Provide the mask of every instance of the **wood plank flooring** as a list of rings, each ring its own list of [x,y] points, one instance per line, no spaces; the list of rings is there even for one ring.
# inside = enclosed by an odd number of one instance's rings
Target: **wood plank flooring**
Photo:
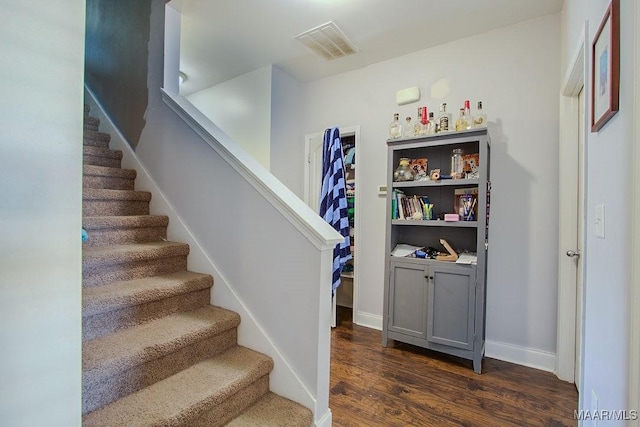
[[[577,426],[574,417],[578,396],[574,385],[559,380],[551,373],[488,358],[483,360],[483,374],[474,374],[471,362],[393,341],[387,348],[381,346],[381,332],[351,324],[351,310],[339,307],[337,327],[332,330],[330,405],[333,415],[333,427],[369,426],[484,426]]]

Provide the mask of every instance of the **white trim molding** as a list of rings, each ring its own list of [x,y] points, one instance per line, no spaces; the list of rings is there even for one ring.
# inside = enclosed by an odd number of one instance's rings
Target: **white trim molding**
[[[328,409],[325,414],[314,422],[315,427],[331,427],[332,425],[332,413],[330,409]]]
[[[358,325],[382,331],[383,327],[383,319],[382,315],[378,315],[357,310],[354,313],[354,323]]]
[[[630,375],[628,409],[640,411],[640,288],[640,263],[632,262],[629,305],[629,312],[631,317],[630,334],[630,350],[629,369]],[[638,117],[640,110],[640,5],[634,1],[635,8],[634,19],[634,47],[634,98],[633,117]],[[640,260],[640,226],[637,221],[632,221],[632,235],[631,260]],[[632,187],[634,213],[640,209],[640,168],[634,168]],[[633,131],[633,154],[634,164],[640,163],[640,121],[635,120]],[[633,427],[640,427],[640,418],[630,422]]]
[[[525,366],[549,372],[554,372],[556,363],[556,354],[539,350],[501,342],[487,340],[485,343],[485,357],[492,358]]]

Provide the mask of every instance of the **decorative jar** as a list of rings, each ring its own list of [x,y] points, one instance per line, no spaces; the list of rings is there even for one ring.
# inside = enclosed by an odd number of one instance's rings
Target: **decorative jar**
[[[395,182],[410,181],[414,180],[414,172],[410,166],[410,162],[409,158],[401,158],[399,161],[399,166],[394,172],[393,176]]]

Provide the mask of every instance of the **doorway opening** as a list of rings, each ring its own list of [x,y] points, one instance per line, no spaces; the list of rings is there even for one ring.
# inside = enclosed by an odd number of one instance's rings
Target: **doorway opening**
[[[360,212],[358,208],[359,186],[359,174],[357,166],[359,163],[358,148],[360,137],[360,126],[352,126],[348,127],[339,127],[341,141],[343,148],[348,209],[352,258],[345,266],[341,275],[341,284],[336,291],[332,306],[332,327],[337,325],[337,306],[352,308],[352,321],[356,318],[358,310],[358,285],[357,262],[357,249],[359,245],[359,235],[358,228]],[[319,212],[319,201],[322,179],[322,153],[324,132],[318,132],[305,136],[304,200],[315,212]]]

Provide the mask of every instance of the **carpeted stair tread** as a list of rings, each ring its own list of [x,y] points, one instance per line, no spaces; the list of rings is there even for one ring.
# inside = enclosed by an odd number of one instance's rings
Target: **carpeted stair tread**
[[[84,188],[123,190],[134,190],[135,185],[136,171],[129,169],[123,169],[119,167],[111,167],[96,165],[83,165],[83,178],[82,183]]]
[[[259,400],[232,421],[225,425],[227,427],[253,427],[257,426],[264,427],[309,427],[313,421],[313,416],[311,411],[307,408],[297,403],[270,392]]]
[[[171,427],[196,425],[197,420],[206,412],[230,399],[270,372],[273,366],[272,360],[261,354],[243,347],[236,346],[219,355],[203,361],[160,381],[110,404],[83,417],[83,427],[102,426],[156,426]]]
[[[114,282],[106,285],[84,288],[83,293],[83,317],[89,316],[131,306],[140,305],[148,302],[155,301],[181,294],[209,288],[213,285],[213,278],[209,275],[186,271],[176,273],[131,280]]]
[[[116,228],[153,227],[166,227],[169,222],[169,217],[162,215],[133,215],[131,216],[103,216],[83,217],[82,223],[84,228],[88,231],[92,230]]]
[[[96,216],[92,217],[88,216],[83,217],[83,228],[88,232],[88,240],[82,245],[86,247],[103,246],[108,245],[162,241],[167,239],[167,228],[169,221],[168,216],[156,215],[131,215],[127,216]]]
[[[86,129],[95,130],[97,131],[99,127],[100,123],[100,119],[90,116],[86,116],[84,119],[84,128]]]
[[[174,314],[104,336],[93,340],[85,341],[83,345],[83,381],[90,382],[102,378],[110,377],[133,367],[174,352],[180,349],[238,326],[240,322],[239,314],[218,307],[210,306],[196,310]]]
[[[88,146],[84,146],[83,155],[83,163],[88,164],[112,167],[121,167],[122,155],[122,151],[118,150],[111,150],[107,148],[103,148]]]
[[[109,157],[114,159],[121,160],[123,156],[122,150],[112,150],[107,148],[103,148],[91,146],[83,146],[83,154],[92,156],[101,157]]]
[[[111,138],[111,134],[98,131],[90,130],[85,130],[83,133],[84,139],[87,140],[87,139],[106,142],[109,142]]]
[[[99,131],[95,131],[89,130],[84,129],[83,132],[84,136],[83,137],[83,145],[88,146],[97,147],[107,149],[109,148],[110,140],[104,139],[104,137],[97,135],[92,136],[88,136],[87,133],[93,133],[91,132],[99,133]],[[106,135],[111,136],[108,134],[104,134]]]
[[[189,252],[189,245],[183,243],[163,241],[161,242],[154,242],[104,246],[98,247],[88,247],[83,249],[83,268],[89,268],[96,265],[126,262],[140,261],[179,256],[186,256]]]
[[[146,191],[130,190],[121,190],[103,189],[85,188],[83,191],[83,201],[106,200],[115,200],[138,201],[143,201],[147,202],[151,200],[151,193]]]
[[[94,165],[83,165],[83,175],[90,175],[108,177],[120,178],[131,179],[135,179],[137,174],[136,170],[100,166]]]

